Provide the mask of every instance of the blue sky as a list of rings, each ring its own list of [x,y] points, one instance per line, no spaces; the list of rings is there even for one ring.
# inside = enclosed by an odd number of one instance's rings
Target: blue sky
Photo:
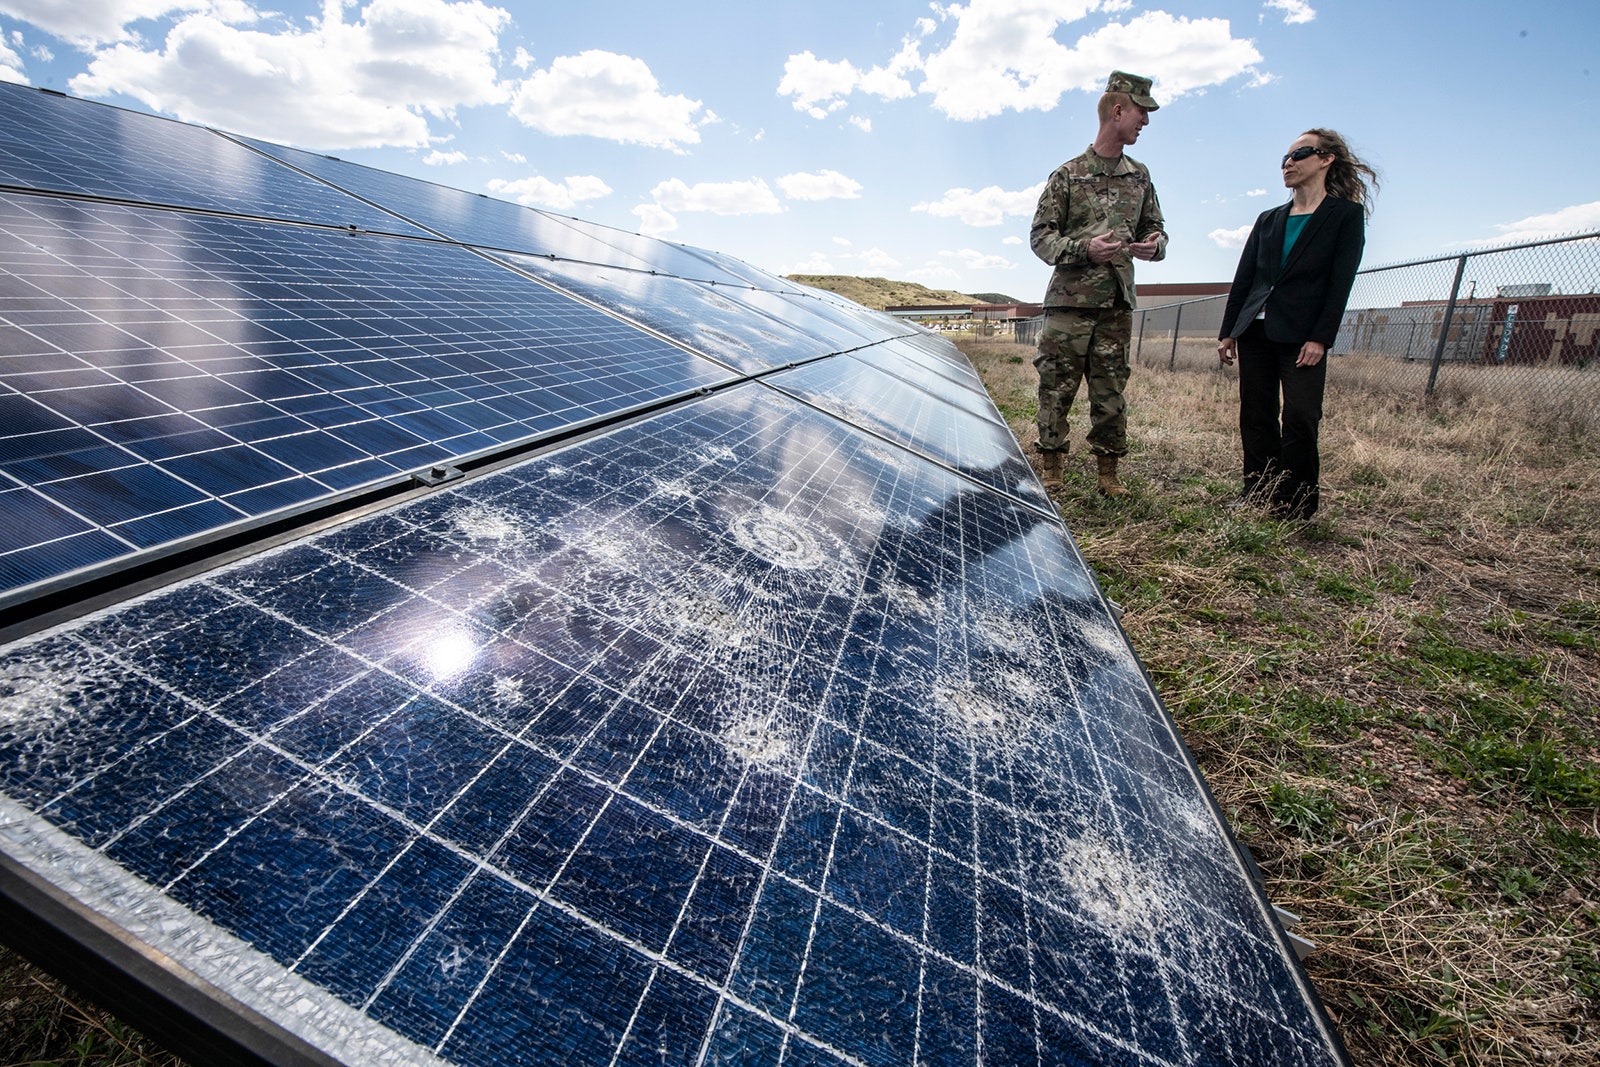
[[[1049,273],[1025,244],[1036,193],[1046,174],[1093,139],[1095,102],[1112,68],[1151,75],[1162,107],[1130,153],[1150,167],[1169,222],[1168,260],[1138,266],[1141,283],[1227,280],[1253,217],[1284,198],[1276,164],[1285,147],[1307,126],[1335,127],[1384,177],[1364,261],[1370,266],[1548,235],[1600,230],[1600,3],[1377,0],[971,0],[967,3],[813,0],[802,3],[582,0],[553,3],[404,0],[257,3],[253,0],[0,0],[0,77],[234,131],[735,255],[770,271],[882,275],[947,288],[1039,299]]]

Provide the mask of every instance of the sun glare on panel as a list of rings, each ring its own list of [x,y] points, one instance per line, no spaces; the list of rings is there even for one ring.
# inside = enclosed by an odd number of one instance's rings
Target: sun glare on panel
[[[443,681],[455,677],[470,667],[476,658],[479,650],[477,645],[469,634],[460,630],[447,630],[425,643],[423,650],[424,664],[435,680]]]

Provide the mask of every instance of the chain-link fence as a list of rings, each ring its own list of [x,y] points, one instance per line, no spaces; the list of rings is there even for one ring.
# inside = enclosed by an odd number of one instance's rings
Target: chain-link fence
[[[1600,232],[1361,270],[1358,275],[1330,363],[1330,387],[1408,394],[1454,404],[1493,403],[1519,407],[1543,421],[1564,422],[1584,431],[1600,428]],[[1227,297],[1220,296],[1134,311],[1132,358],[1136,365],[1167,368],[1216,366],[1215,343]],[[1042,318],[1018,321],[1015,340],[1036,345]]]

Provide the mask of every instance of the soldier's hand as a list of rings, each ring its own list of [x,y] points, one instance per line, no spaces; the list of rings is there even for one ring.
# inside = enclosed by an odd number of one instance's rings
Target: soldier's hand
[[[1111,232],[1093,237],[1088,244],[1087,254],[1092,263],[1103,265],[1108,263],[1120,253],[1124,247],[1124,242],[1115,237]]]
[[[1153,236],[1142,241],[1130,242],[1127,247],[1129,252],[1134,258],[1147,261],[1152,260],[1156,255],[1159,244],[1159,237]]]

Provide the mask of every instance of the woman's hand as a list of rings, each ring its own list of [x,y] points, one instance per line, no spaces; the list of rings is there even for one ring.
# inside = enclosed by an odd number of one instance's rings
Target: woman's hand
[[[1317,365],[1324,357],[1326,353],[1326,348],[1323,344],[1313,341],[1307,341],[1302,345],[1296,361],[1296,367],[1311,367]]]
[[[1222,364],[1231,366],[1234,362],[1237,343],[1235,338],[1230,337],[1219,340],[1218,349],[1219,360]]]

